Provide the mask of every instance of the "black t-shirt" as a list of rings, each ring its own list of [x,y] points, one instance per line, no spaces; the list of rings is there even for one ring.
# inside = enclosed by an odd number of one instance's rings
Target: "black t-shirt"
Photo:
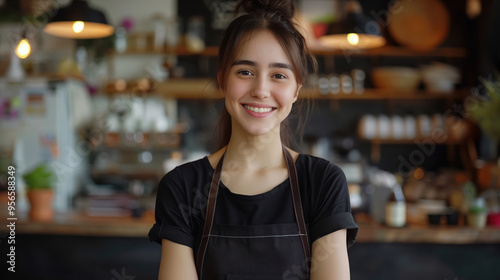
[[[159,183],[156,204],[155,215],[156,223],[149,232],[149,240],[161,243],[161,238],[191,247],[196,254],[202,234],[210,185],[214,170],[206,156],[204,158],[179,166],[165,175]],[[350,204],[347,184],[344,174],[340,168],[327,160],[305,154],[299,154],[295,163],[297,171],[304,214],[311,244],[319,238],[340,229],[347,229],[347,246],[352,245],[355,241],[358,229],[350,212]],[[292,195],[288,178],[270,191],[256,195],[244,195],[232,193],[221,181],[217,198],[214,224],[243,225],[281,224],[296,222],[293,207]]]

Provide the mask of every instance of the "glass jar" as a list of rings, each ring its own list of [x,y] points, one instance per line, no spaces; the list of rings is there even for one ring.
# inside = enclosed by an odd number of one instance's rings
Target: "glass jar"
[[[205,27],[204,18],[200,16],[196,16],[189,18],[186,33],[186,45],[188,50],[194,52],[200,52],[204,50],[205,46]]]

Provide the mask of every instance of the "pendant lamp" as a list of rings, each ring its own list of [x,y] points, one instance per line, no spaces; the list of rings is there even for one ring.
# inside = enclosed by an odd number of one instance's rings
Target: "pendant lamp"
[[[74,0],[67,6],[59,9],[48,22],[44,29],[45,32],[51,35],[61,37],[79,39],[89,39],[106,37],[112,35],[114,32],[114,27],[108,24],[104,14],[100,11],[91,8],[85,0]]]
[[[18,42],[15,49],[15,53],[20,59],[24,59],[28,57],[31,53],[31,45],[29,40],[28,39],[27,33],[25,29],[22,33],[21,39]]]
[[[353,0],[349,0],[346,4],[346,13],[344,18],[329,25],[326,34],[320,38],[320,42],[325,46],[337,49],[368,49],[380,47],[385,45],[386,41],[381,32],[379,25],[375,20],[371,19],[365,15],[359,2]]]

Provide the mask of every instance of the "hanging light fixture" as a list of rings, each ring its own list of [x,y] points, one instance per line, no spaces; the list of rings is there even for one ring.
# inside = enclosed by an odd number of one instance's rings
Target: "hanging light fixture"
[[[377,22],[369,18],[363,14],[362,8],[359,2],[354,0],[349,0],[346,4],[346,10],[345,18],[342,19],[329,25],[326,34],[320,38],[320,42],[325,46],[337,49],[367,49],[380,47],[386,44],[386,39],[382,36],[380,28]]]
[[[23,31],[22,36],[17,45],[16,46],[15,52],[16,56],[22,59],[24,59],[28,57],[31,53],[31,45],[27,37],[26,31]]]
[[[51,35],[68,38],[83,39],[100,38],[109,36],[114,33],[114,27],[108,24],[104,14],[101,12],[90,7],[86,0],[74,0],[67,6],[59,9],[44,28],[45,32]]]

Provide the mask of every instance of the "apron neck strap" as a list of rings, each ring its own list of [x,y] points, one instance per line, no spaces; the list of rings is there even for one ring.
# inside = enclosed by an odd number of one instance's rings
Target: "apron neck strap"
[[[283,144],[282,146],[286,161],[288,170],[290,183],[292,194],[295,215],[304,252],[306,263],[307,274],[309,277],[309,270],[311,258],[311,251],[310,249],[307,230],[303,212],[302,202],[300,194],[300,190],[298,181],[298,177],[296,167],[293,159],[290,153]]]

